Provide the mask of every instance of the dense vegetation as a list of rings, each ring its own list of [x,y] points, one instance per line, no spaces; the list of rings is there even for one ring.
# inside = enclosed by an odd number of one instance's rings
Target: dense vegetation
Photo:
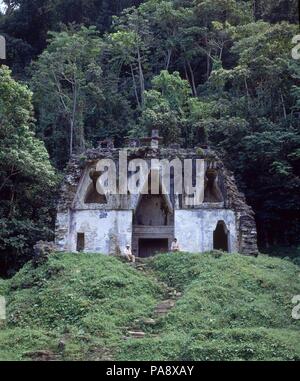
[[[1,194],[0,203],[0,250],[1,254],[0,271],[7,268],[16,268],[18,263],[27,259],[33,245],[37,240],[52,237],[48,226],[51,219],[51,201],[54,197],[53,189],[58,181],[54,170],[49,161],[49,156],[43,142],[36,138],[33,129],[33,109],[31,101],[32,94],[26,86],[18,83],[12,79],[8,68],[1,66],[0,71],[0,189]]]
[[[297,25],[298,10],[296,0],[130,0],[123,1],[99,0],[4,0],[5,10],[0,16],[0,33],[6,36],[8,53],[6,64],[12,69],[12,76],[5,67],[1,69],[0,115],[1,153],[0,165],[1,219],[0,244],[1,260],[22,261],[30,252],[29,248],[36,239],[51,236],[53,221],[54,168],[61,172],[71,153],[79,153],[106,137],[114,137],[117,145],[122,146],[125,136],[139,136],[147,133],[151,126],[159,127],[165,144],[176,142],[188,147],[207,143],[218,149],[228,167],[234,170],[240,187],[245,193],[256,214],[261,249],[274,245],[297,245],[299,241],[299,197],[300,139],[299,135],[300,79],[299,62],[291,58],[292,37],[300,32]],[[28,131],[35,153],[24,151],[24,155],[38,155],[40,160],[33,159],[26,174],[23,169],[27,164],[14,156],[19,137],[23,133],[21,124]],[[11,167],[10,157],[6,160],[6,151],[11,151],[17,167]],[[22,110],[20,117],[6,108],[10,106]],[[46,158],[43,145],[34,135],[46,145],[51,159]],[[45,176],[39,176],[41,165],[45,166]],[[52,191],[49,195],[41,189],[50,186]],[[32,118],[33,105],[36,121]],[[33,91],[32,100],[28,87]],[[12,127],[16,133],[10,136]]]
[[[141,272],[116,258],[92,254],[53,254],[48,262],[36,268],[28,262],[12,279],[0,282],[0,294],[7,296],[7,321],[0,331],[0,358],[10,360],[36,359],[46,355],[48,359],[94,360],[99,359],[144,360],[300,360],[299,322],[291,317],[293,296],[300,293],[298,277],[299,268],[289,260],[261,256],[257,258],[214,252],[201,255],[185,253],[163,254],[146,261],[146,268]],[[168,314],[160,318],[152,314],[155,306],[166,297],[164,281],[182,293],[175,306]],[[127,330],[134,326],[135,319],[144,320],[153,317],[156,324],[142,327],[147,335],[141,339],[124,339]]]

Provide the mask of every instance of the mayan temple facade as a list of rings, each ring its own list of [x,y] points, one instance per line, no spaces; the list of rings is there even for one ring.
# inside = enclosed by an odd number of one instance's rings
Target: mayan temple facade
[[[249,255],[257,255],[257,235],[253,211],[246,203],[244,196],[238,190],[232,173],[227,170],[215,152],[208,148],[183,149],[176,145],[165,148],[159,146],[159,139],[154,132],[151,138],[139,140],[132,139],[127,142],[127,148],[115,148],[110,139],[100,143],[98,148],[87,150],[84,155],[73,156],[68,165],[59,200],[56,227],[56,244],[60,250],[73,252],[80,251],[116,255],[122,252],[126,244],[130,244],[135,255],[139,257],[147,257],[159,252],[167,252],[174,237],[178,240],[181,251],[200,253],[215,249]],[[137,159],[142,159],[149,164],[149,176],[142,185],[142,189],[150,187],[152,173],[156,173],[158,178],[162,175],[159,165],[154,169],[150,165],[153,160],[182,161],[189,159],[193,162],[193,182],[197,178],[201,181],[200,202],[195,204],[190,199],[190,195],[175,193],[174,172],[170,171],[170,191],[168,195],[160,185],[155,195],[143,191],[139,194],[121,194],[108,192],[101,195],[97,190],[97,181],[101,174],[97,169],[98,160],[112,159],[118,172],[121,152],[127,156],[128,163]]]

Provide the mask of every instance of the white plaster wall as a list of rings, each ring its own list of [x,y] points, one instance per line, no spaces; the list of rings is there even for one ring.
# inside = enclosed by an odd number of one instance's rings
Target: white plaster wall
[[[113,233],[117,238],[117,243],[122,251],[127,242],[132,246],[132,210],[77,210],[66,213],[60,213],[57,215],[56,238],[56,243],[61,250],[76,252],[77,233],[85,233],[85,251],[99,253],[110,254],[112,242],[111,237]],[[226,209],[195,209],[185,210],[175,210],[175,236],[178,240],[182,251],[197,252],[203,252],[213,250],[213,233],[219,220],[224,221],[229,232],[229,251],[233,252],[237,251],[236,219],[233,211]]]
[[[128,241],[131,246],[132,230],[132,211],[101,210],[79,210],[71,212],[70,225],[68,237],[68,242],[67,246],[69,251],[76,251],[77,233],[85,233],[85,252],[92,252],[106,254],[110,254],[111,244],[111,234],[117,235],[118,243],[122,251]]]
[[[175,210],[175,236],[178,240],[181,251],[196,252],[203,252],[213,250],[213,233],[219,220],[224,221],[229,231],[229,252],[236,252],[236,221],[234,212],[232,210],[224,209],[203,210],[197,209],[199,210]]]

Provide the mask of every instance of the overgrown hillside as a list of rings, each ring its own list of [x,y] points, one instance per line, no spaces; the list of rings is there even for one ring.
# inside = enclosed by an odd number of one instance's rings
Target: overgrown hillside
[[[11,279],[6,281],[0,280],[0,294],[6,295],[8,320],[0,329],[0,360],[13,360],[21,359],[102,360],[108,359],[127,360],[300,360],[300,322],[292,319],[292,296],[300,294],[299,267],[287,260],[261,256],[257,258],[215,252],[204,254],[175,253],[159,255],[133,267],[116,258],[90,254],[54,254],[46,264],[34,269],[30,263]],[[155,313],[157,306],[174,292],[172,308],[162,314]],[[141,338],[127,335],[139,331]]]

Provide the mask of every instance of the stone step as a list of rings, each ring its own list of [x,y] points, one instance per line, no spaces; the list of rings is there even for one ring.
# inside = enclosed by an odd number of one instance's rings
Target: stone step
[[[145,337],[146,333],[142,331],[128,331],[127,333],[130,337],[137,338],[141,338]]]
[[[155,319],[151,318],[143,318],[139,319],[135,319],[134,321],[134,325],[130,327],[123,327],[124,330],[133,330],[137,331],[139,330],[141,325],[155,326],[154,325],[158,322]]]
[[[168,300],[165,300],[159,303],[156,307],[156,309],[165,308],[173,308],[175,305],[175,301],[171,299],[166,299]]]
[[[168,306],[157,306],[155,309],[156,313],[158,311],[168,311],[172,309],[174,307]]]
[[[47,350],[37,350],[39,351],[30,352],[26,352],[25,355],[36,361],[53,361],[57,360],[57,355],[52,352],[53,351]]]
[[[166,315],[170,310],[171,309],[168,309],[164,310],[157,310],[156,309],[155,314],[160,315]]]
[[[145,260],[146,259],[142,258],[136,256],[135,260],[136,258],[136,263],[142,264],[146,265]]]
[[[161,302],[156,306],[154,311],[156,314],[163,315],[168,313],[175,305],[175,301],[172,299],[168,299]]]
[[[178,290],[172,290],[174,291],[170,291],[169,290],[168,295],[173,298],[178,298],[182,296],[182,293],[177,291]]]
[[[142,320],[143,324],[147,324],[152,325],[156,323],[156,320],[152,318],[146,318]]]
[[[144,318],[146,319],[141,319],[140,322],[145,325],[150,325],[152,326],[156,324],[156,320],[151,318]]]

